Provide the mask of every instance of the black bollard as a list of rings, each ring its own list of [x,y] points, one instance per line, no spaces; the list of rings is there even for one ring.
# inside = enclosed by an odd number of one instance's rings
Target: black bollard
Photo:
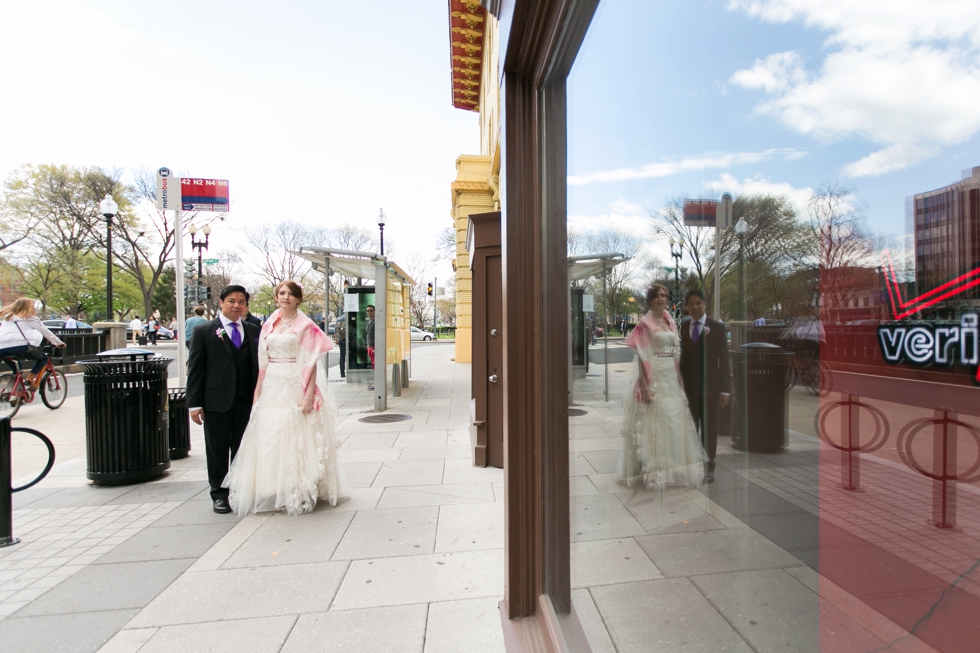
[[[20,540],[13,537],[12,522],[13,515],[12,502],[12,467],[11,444],[11,429],[10,418],[0,418],[0,547],[4,547],[17,544]]]

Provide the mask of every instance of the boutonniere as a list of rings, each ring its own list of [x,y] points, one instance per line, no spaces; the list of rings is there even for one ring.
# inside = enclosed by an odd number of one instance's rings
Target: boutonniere
[[[710,334],[710,327],[706,325],[703,327],[703,331],[705,335]]]
[[[223,341],[224,334],[225,336],[227,331],[223,328],[218,328],[215,333],[218,338]]]

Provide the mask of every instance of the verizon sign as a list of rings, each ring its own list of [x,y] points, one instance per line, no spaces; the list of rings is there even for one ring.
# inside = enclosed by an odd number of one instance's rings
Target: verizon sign
[[[886,363],[896,365],[907,363],[919,366],[950,366],[956,364],[975,367],[980,363],[980,336],[978,336],[978,315],[974,313],[962,315],[960,325],[881,325],[878,329],[878,337],[882,355]],[[975,380],[980,384],[980,369],[977,368]]]

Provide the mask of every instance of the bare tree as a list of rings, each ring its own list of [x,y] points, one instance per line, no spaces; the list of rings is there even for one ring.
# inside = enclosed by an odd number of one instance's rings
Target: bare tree
[[[298,280],[304,277],[310,268],[309,262],[298,255],[301,247],[319,245],[313,229],[301,223],[291,220],[281,220],[246,232],[246,237],[254,252],[255,270],[266,284],[273,286],[284,280]]]
[[[820,301],[821,311],[830,321],[839,321],[841,310],[848,307],[857,290],[854,281],[859,270],[873,267],[876,262],[874,256],[880,249],[880,239],[864,228],[862,210],[853,204],[850,191],[835,182],[825,182],[813,195],[807,209],[810,220],[810,228],[813,240],[816,244],[816,256],[820,274]]]
[[[416,281],[416,285],[412,287],[410,295],[410,309],[412,320],[418,328],[424,328],[427,319],[431,312],[432,302],[427,293],[427,284],[421,280],[428,277],[428,270],[426,262],[420,255],[414,254],[406,263],[405,271]]]

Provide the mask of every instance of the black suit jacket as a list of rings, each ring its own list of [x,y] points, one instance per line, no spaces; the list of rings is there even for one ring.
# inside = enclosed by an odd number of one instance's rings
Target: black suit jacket
[[[217,330],[223,328],[220,317],[197,326],[192,334],[188,359],[187,393],[186,398],[188,408],[200,407],[207,411],[224,412],[231,409],[238,386],[236,352],[229,333],[220,338],[216,335]],[[243,335],[250,348],[249,357],[252,370],[249,392],[250,397],[258,377],[258,341],[260,330],[250,323],[243,321]]]
[[[709,397],[729,393],[731,384],[726,329],[723,323],[706,317],[707,335],[703,330],[697,344],[693,342],[690,335],[691,317],[685,317],[680,323],[681,347],[680,365],[686,393],[689,398],[701,396],[701,375],[702,353],[705,359],[705,387]]]

